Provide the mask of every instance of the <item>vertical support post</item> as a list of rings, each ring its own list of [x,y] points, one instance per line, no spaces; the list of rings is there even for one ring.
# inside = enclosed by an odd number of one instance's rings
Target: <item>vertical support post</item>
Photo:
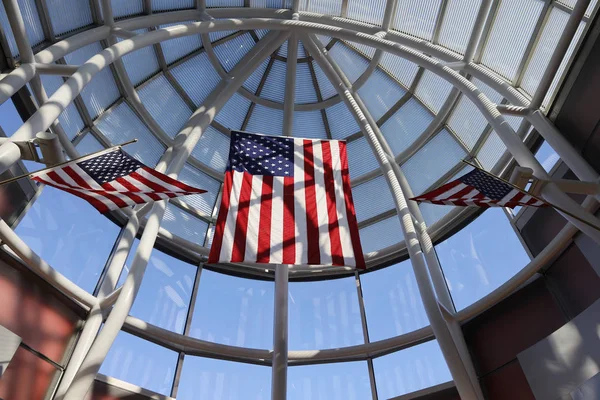
[[[362,109],[348,87],[343,81],[310,36],[304,36],[303,42],[315,60],[336,89],[355,118],[380,164],[382,172],[388,183],[395,202],[405,239],[409,255],[423,304],[435,336],[439,344],[451,374],[462,399],[482,399],[479,387],[473,384],[455,343],[450,330],[443,316],[433,288],[413,220],[407,205],[407,201],[393,169],[394,159],[388,155],[382,146],[366,116],[368,112]]]
[[[129,273],[122,288],[118,298],[101,332],[97,337],[81,365],[74,379],[65,396],[66,400],[78,400],[84,397],[93,383],[95,377],[119,332],[134,302],[155,242],[166,207],[166,200],[154,203],[150,213]],[[176,178],[197,143],[208,126],[225,104],[237,91],[248,77],[260,64],[266,57],[274,51],[289,37],[289,33],[270,32],[233,68],[229,77],[221,82],[206,99],[204,103],[189,119],[175,139],[173,155],[166,172],[169,177]],[[131,218],[138,219],[134,214]]]
[[[286,70],[285,90],[284,107],[283,132],[283,136],[292,136],[293,121],[294,117],[295,94],[296,80],[297,61],[298,41],[297,36],[294,32],[290,37],[288,41],[288,46]]]
[[[274,400],[285,400],[287,397],[287,378],[288,356],[288,288],[289,266],[285,264],[276,265],[275,274],[274,316],[273,335],[272,383],[272,394],[271,398]]]
[[[362,326],[363,330],[363,335],[365,344],[371,343],[370,342],[366,317],[366,313],[365,309],[361,282],[360,277],[357,270],[355,272],[355,280],[357,291],[358,300]],[[370,384],[371,388],[372,396],[372,400],[378,400],[378,396],[374,371],[372,358],[369,357],[367,360]]]

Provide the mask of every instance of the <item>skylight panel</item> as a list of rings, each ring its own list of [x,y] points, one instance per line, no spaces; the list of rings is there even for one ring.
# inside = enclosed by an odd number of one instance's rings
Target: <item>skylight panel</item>
[[[250,33],[245,33],[225,42],[215,46],[214,51],[217,57],[226,71],[229,72],[241,59],[255,44],[255,43]]]
[[[380,69],[376,69],[363,86],[357,91],[374,119],[377,121],[405,95],[406,91],[384,72]]]
[[[329,54],[343,72],[350,82],[355,82],[367,68],[369,63],[365,58],[341,42],[337,41],[329,51]]]
[[[347,144],[347,154],[350,174],[350,178],[353,179],[378,169],[379,165],[368,142],[364,137],[360,137],[359,139],[352,141]]]
[[[538,18],[544,6],[544,1],[538,0],[501,0],[483,54],[482,63],[509,80],[514,78],[529,41],[533,33]]]
[[[164,216],[161,222],[161,226],[173,234],[191,242],[203,245],[208,227],[208,223],[184,211],[180,208],[168,202]]]
[[[263,60],[263,61],[257,69],[253,71],[253,72],[246,80],[243,85],[248,91],[255,94],[261,81],[263,77],[267,67],[270,61],[268,57],[267,59]]]
[[[296,69],[296,77],[295,100],[296,104],[301,104],[312,103],[317,102],[317,96],[313,82],[313,81],[308,63],[298,63]]]
[[[282,7],[282,0],[250,0],[250,7],[257,8],[273,8],[278,9]]]
[[[122,103],[112,108],[97,120],[96,126],[101,133],[113,144],[118,144],[138,138],[138,142],[128,145],[126,149],[128,153],[148,166],[153,167],[157,164],[165,149],[164,147],[132,110],[126,102]]]
[[[276,102],[283,103],[284,99],[285,91],[286,67],[286,63],[281,61],[275,60],[268,74],[260,95],[262,97]]]
[[[214,8],[229,7],[243,7],[244,5],[244,0],[206,0],[206,7],[209,8],[216,7]]]
[[[206,165],[218,171],[223,172],[227,164],[229,153],[229,137],[223,134],[212,126],[208,126],[206,130],[203,133],[199,141],[192,152],[192,156]]]
[[[261,133],[271,135],[282,135],[283,129],[283,110],[276,109],[256,104],[252,113],[246,130],[250,132]]]
[[[477,156],[477,158],[481,163],[484,169],[491,170],[497,163],[505,152],[506,151],[506,147],[500,138],[495,131],[492,131],[484,143]]]
[[[428,127],[433,120],[433,114],[416,100],[411,98],[394,114],[380,127],[381,131],[395,156],[401,153],[414,143]]]
[[[441,45],[460,54],[464,54],[471,35],[474,24],[481,4],[481,0],[451,0],[447,3],[441,26],[438,42]]]
[[[352,19],[371,24],[381,26],[383,20],[386,4],[386,0],[373,0],[369,1],[357,0],[348,0],[348,6],[347,17]]]
[[[228,101],[221,110],[215,117],[215,121],[219,123],[227,128],[232,130],[241,129],[244,120],[250,107],[251,101],[236,92]]]
[[[300,10],[303,11],[307,11],[321,14],[337,16],[341,15],[342,4],[342,0],[314,0],[306,1],[302,0]]]
[[[83,137],[77,144],[75,147],[81,155],[85,155],[105,149],[104,147],[94,136],[90,130]]]
[[[393,216],[363,228],[359,230],[363,252],[365,254],[386,248],[400,242],[404,241],[403,233],[398,216]]]
[[[34,0],[20,0],[18,3],[24,21],[27,37],[31,45],[34,46],[44,41],[45,37],[36,5]],[[7,40],[12,57],[17,57],[19,53],[3,4],[0,3],[0,25]]]
[[[188,9],[195,8],[195,0],[151,0],[151,6],[153,11],[166,11],[184,9]]]
[[[74,103],[70,103],[61,114],[58,119],[69,139],[73,139],[84,127],[84,123]],[[50,97],[55,93],[57,89],[65,83],[62,77],[54,75],[47,75],[40,75],[43,86],[48,96]]]
[[[330,98],[337,94],[336,90],[325,74],[320,67],[316,62],[312,61],[312,65],[314,70],[321,96],[323,100]]]
[[[206,98],[214,89],[221,80],[221,78],[215,70],[210,62],[206,53],[200,53],[171,69],[171,73],[175,79],[180,85],[186,93],[192,100],[196,106],[200,106]],[[202,75],[202,79],[197,78]]]
[[[355,119],[344,102],[340,102],[335,105],[325,109],[331,134],[333,139],[344,139],[353,134],[360,132],[360,128]]]
[[[398,0],[395,16],[392,23],[393,29],[401,31],[410,35],[429,40],[432,38],[438,13],[441,5],[441,0]]]
[[[295,137],[319,139],[327,139],[327,136],[320,109],[311,111],[298,111],[294,112],[292,135]]]
[[[436,114],[437,114],[448,97],[453,87],[450,83],[445,80],[435,73],[425,70],[419,82],[415,91],[415,95],[428,107]]]
[[[137,90],[141,100],[144,105],[153,118],[170,137],[174,138],[192,114],[192,112],[183,100],[169,82],[165,76],[161,74],[144,85]]]
[[[387,72],[395,78],[407,88],[411,87],[419,69],[418,65],[403,58],[386,52],[384,53],[380,62],[380,66]]]
[[[587,8],[585,14],[586,17],[590,17],[598,1],[599,0],[591,0],[590,3]],[[573,9],[577,1],[578,0],[557,0],[557,3],[559,3],[564,5],[572,9]]]
[[[352,192],[355,209],[358,222],[361,222],[387,211],[396,208],[387,182],[385,176],[379,176],[352,188]]]
[[[126,55],[122,59],[128,75],[133,85],[135,86],[157,73],[160,68],[153,46],[147,46]],[[148,32],[149,31],[144,29],[135,31],[136,33],[141,34]]]
[[[143,0],[122,0],[120,1],[116,0],[112,0],[111,3],[113,15],[115,19],[141,14],[143,13]],[[102,7],[99,8],[102,10]]]
[[[211,216],[220,187],[220,183],[216,180],[207,175],[189,164],[185,164],[178,177],[179,180],[189,185],[207,190],[206,193],[180,197],[180,200],[207,217]]]
[[[89,1],[73,0],[46,0],[48,13],[50,18],[52,27],[55,35],[59,36],[79,28],[93,24],[92,14]]]
[[[466,156],[465,152],[448,131],[444,129],[430,140],[407,161],[401,166],[411,187],[414,194],[419,195],[432,185]]]
[[[161,42],[160,44],[167,64],[170,64],[179,59],[201,48],[203,44],[200,35],[190,35]],[[160,25],[159,28],[166,28],[191,22],[190,20],[185,22]]]

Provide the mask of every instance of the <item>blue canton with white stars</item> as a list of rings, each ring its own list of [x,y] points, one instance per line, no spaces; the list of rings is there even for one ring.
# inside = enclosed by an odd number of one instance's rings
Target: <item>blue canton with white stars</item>
[[[250,134],[246,133],[233,131],[231,134],[231,139],[229,159],[227,170],[242,172],[246,171],[253,175],[267,175],[274,176],[293,177],[294,167],[294,140],[290,138]]]
[[[140,168],[145,166],[121,150],[119,149],[78,163],[76,164],[82,169],[93,179],[99,184],[101,185],[107,182],[110,182],[120,177],[126,176]]]
[[[472,186],[487,197],[494,200],[500,200],[513,190],[511,186],[476,169],[460,178],[460,179],[464,184]]]

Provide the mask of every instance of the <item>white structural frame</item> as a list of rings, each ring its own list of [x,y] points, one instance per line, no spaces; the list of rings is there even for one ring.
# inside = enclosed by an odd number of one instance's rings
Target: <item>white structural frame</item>
[[[274,368],[273,399],[285,398],[285,372],[288,363],[309,363],[361,359],[371,360],[376,355],[436,336],[439,342],[460,394],[465,399],[482,398],[470,361],[465,358],[464,340],[456,337],[458,322],[470,318],[507,295],[563,249],[579,228],[600,244],[600,234],[579,221],[566,217],[571,222],[529,265],[498,289],[466,309],[456,312],[442,277],[429,232],[415,203],[405,201],[412,192],[375,122],[353,88],[348,85],[309,35],[322,34],[375,47],[377,60],[385,51],[405,58],[439,75],[475,104],[498,134],[519,165],[531,168],[538,179],[548,179],[548,175],[498,111],[498,105],[492,103],[469,81],[457,71],[463,71],[488,83],[516,106],[528,108],[527,118],[550,143],[569,167],[582,179],[595,182],[599,176],[570,145],[539,109],[540,105],[570,42],[563,38],[531,104],[520,92],[472,62],[492,1],[483,1],[467,51],[462,61],[455,60],[455,55],[432,43],[421,41],[387,29],[396,2],[389,0],[383,28],[370,28],[350,20],[298,11],[297,0],[291,10],[235,9],[213,9],[211,16],[224,19],[184,24],[137,35],[131,30],[190,19],[189,12],[174,12],[135,18],[115,23],[112,17],[109,1],[103,1],[105,26],[86,31],[54,44],[34,56],[28,43],[16,0],[3,0],[24,63],[0,80],[0,104],[30,81],[40,107],[38,111],[7,141],[0,146],[0,173],[20,159],[20,150],[12,141],[32,140],[37,133],[51,128],[58,135],[67,154],[74,157],[78,153],[55,120],[99,71],[113,63],[137,112],[143,115],[145,106],[135,100],[136,94],[123,69],[118,67],[121,58],[132,51],[173,38],[231,29],[249,30],[268,29],[282,32],[270,34],[257,44],[223,80],[190,119],[156,168],[176,177],[204,131],[227,100],[239,90],[246,77],[289,37],[288,71],[294,70],[298,34],[337,88],[340,101],[346,102],[370,144],[392,191],[418,284],[432,326],[397,337],[346,348],[309,352],[287,351],[287,334],[281,324],[274,329],[283,336],[274,335],[275,349],[281,349],[286,360],[276,365],[272,352],[216,344],[173,333],[128,316],[156,239],[160,234],[205,255],[206,249],[169,234],[159,227],[166,205],[164,201],[126,213],[128,220],[118,245],[122,251],[111,260],[108,272],[112,278],[118,276],[140,226],[141,217],[150,211],[131,270],[122,289],[111,293],[114,287],[104,286],[98,296],[90,295],[55,271],[30,249],[4,222],[0,220],[0,239],[35,272],[70,297],[90,309],[88,320],[59,388],[57,398],[76,399],[83,398],[118,332],[125,329],[183,352],[246,361],[263,360]],[[581,208],[551,183],[542,191],[542,196],[591,223],[600,223],[591,213],[599,206],[593,197],[588,197]],[[107,40],[111,46],[79,66],[57,67],[51,63],[80,47],[98,40]],[[38,81],[41,73],[71,76],[49,100]],[[290,134],[295,106],[293,101],[294,73],[286,84],[284,134]],[[277,275],[276,308],[287,317],[287,266],[282,266],[286,273]],[[590,1],[580,0],[571,14],[567,30],[572,36]],[[103,319],[102,312],[114,304],[100,335],[95,336]],[[146,122],[157,137],[161,134],[150,118]],[[198,15],[206,15],[202,2],[198,2]],[[248,18],[238,20],[225,18],[233,15]],[[445,61],[440,62],[428,56],[424,52]],[[115,36],[126,39],[116,44]],[[377,62],[366,71],[374,71]]]

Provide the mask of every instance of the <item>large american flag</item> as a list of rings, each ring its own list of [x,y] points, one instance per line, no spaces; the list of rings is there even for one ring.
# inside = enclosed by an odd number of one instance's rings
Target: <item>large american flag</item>
[[[508,184],[499,178],[478,169],[474,170],[453,181],[446,184],[432,191],[410,199],[412,200],[436,204],[462,206],[495,207],[506,207],[513,208],[517,206],[529,206],[540,207],[547,206],[547,203],[543,202]]]
[[[364,267],[364,261],[351,193],[345,142],[336,140],[318,140],[269,136],[232,131],[228,166],[225,173],[223,194],[208,262],[241,262],[302,265],[327,265]]]
[[[128,206],[193,194],[203,193],[207,191],[192,187],[169,177],[139,162],[119,148],[113,150],[109,149],[90,157],[81,158],[57,167],[40,171],[30,175],[31,179],[65,191],[86,200],[99,211],[103,213]]]

